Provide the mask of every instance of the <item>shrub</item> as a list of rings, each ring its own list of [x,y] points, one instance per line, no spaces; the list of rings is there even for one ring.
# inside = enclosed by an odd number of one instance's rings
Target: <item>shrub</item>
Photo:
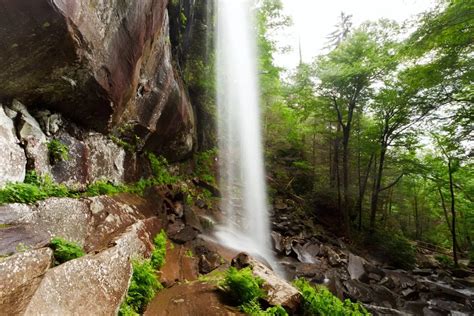
[[[152,153],[148,153],[147,155],[150,162],[151,169],[153,174],[154,184],[158,185],[165,184],[170,184],[176,182],[177,178],[171,175],[168,170],[168,164],[167,160],[163,157],[157,157]]]
[[[371,245],[393,266],[407,270],[414,269],[416,262],[415,249],[406,238],[398,234],[391,232],[376,231],[369,237],[370,239],[368,243]]]
[[[161,229],[161,232],[155,236],[154,241],[153,239],[155,248],[152,252],[151,259],[151,264],[154,269],[158,270],[165,264],[166,252],[167,237],[165,231]]]
[[[324,287],[313,288],[305,279],[297,279],[293,284],[301,291],[303,299],[302,309],[303,315],[340,316],[350,315],[355,316],[364,315],[370,315],[364,307],[357,303],[353,303],[347,299],[343,302],[340,300]]]
[[[121,186],[115,185],[107,181],[100,180],[95,182],[88,186],[88,187],[85,193],[88,196],[110,195],[119,194],[117,193],[125,192],[125,187]]]
[[[212,185],[216,185],[216,180],[214,175],[213,170],[214,161],[217,155],[217,149],[211,149],[211,150],[200,152],[195,156],[196,166],[194,174],[203,181],[208,183]]]
[[[69,160],[69,147],[58,140],[54,139],[47,144],[47,146],[49,153],[49,157],[51,164],[54,164],[61,161],[65,161]]]
[[[24,183],[8,183],[4,188],[0,190],[0,204],[13,203],[28,203],[28,204],[51,197],[63,197],[74,196],[74,193],[69,190],[66,186],[57,184],[49,177],[40,177],[34,171],[30,171],[26,174]]]
[[[434,257],[442,266],[447,267],[452,267],[454,266],[454,262],[452,258],[450,256],[444,255],[438,255]]]
[[[252,301],[256,301],[264,295],[264,293],[260,287],[263,283],[262,279],[254,276],[251,269],[249,267],[239,270],[233,267],[230,267],[227,272],[225,278],[223,282],[223,286],[227,289],[234,300],[240,304],[248,303]]]
[[[163,288],[162,287],[158,280],[154,270],[149,260],[133,260],[132,263],[133,269],[133,273],[126,299],[122,304],[119,313],[121,315],[137,315],[132,312],[141,314],[143,313],[147,305],[154,297],[157,291]]]
[[[262,310],[260,304],[256,301],[251,301],[241,306],[241,310],[245,313],[252,316],[288,316],[287,312],[283,307],[279,306],[270,307],[265,310],[266,311]]]
[[[70,242],[58,237],[56,237],[51,240],[50,246],[53,250],[54,260],[55,258],[55,266],[71,260],[84,256],[85,254],[84,250],[78,245],[72,242]]]

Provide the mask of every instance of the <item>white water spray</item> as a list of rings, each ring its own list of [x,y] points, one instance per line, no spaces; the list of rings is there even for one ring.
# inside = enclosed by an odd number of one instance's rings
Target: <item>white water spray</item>
[[[217,60],[217,95],[220,173],[221,171],[220,186],[223,194],[222,207],[226,216],[225,226],[218,228],[216,234],[220,241],[227,246],[262,257],[276,268],[271,250],[269,219],[267,209],[267,204],[260,124],[259,97],[257,63],[256,32],[254,14],[254,0],[216,0],[217,18],[217,40],[216,44]]]

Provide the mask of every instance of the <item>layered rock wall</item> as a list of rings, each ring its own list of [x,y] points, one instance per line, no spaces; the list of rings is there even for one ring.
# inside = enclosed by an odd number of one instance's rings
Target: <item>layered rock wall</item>
[[[194,112],[183,84],[173,65],[169,35],[169,21],[166,1],[146,0],[141,1],[53,0],[2,0],[0,14],[0,98],[9,101],[15,98],[31,108],[49,108],[62,114],[80,125],[102,132],[125,129],[141,139],[141,146],[174,159],[182,159],[194,148],[195,132]]]

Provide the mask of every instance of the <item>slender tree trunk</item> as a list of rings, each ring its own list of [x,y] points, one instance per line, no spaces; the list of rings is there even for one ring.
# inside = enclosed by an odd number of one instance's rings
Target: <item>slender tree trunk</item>
[[[359,194],[357,204],[357,210],[359,215],[358,230],[361,231],[362,225],[362,207],[365,193],[371,168],[374,158],[375,154],[373,152],[370,158],[366,171],[366,172],[362,181],[359,179]],[[359,177],[360,177],[360,171],[359,173]]]
[[[453,234],[451,224],[449,218],[447,207],[445,201],[444,196],[440,187],[438,185],[437,189],[440,196],[442,206],[445,219],[448,229],[451,235]],[[459,252],[461,251],[459,246],[457,242],[456,243],[456,248],[458,251]]]
[[[343,131],[343,181],[344,203],[343,210],[344,222],[348,236],[350,235],[350,226],[351,208],[350,204],[349,181],[349,143],[350,131],[348,128],[344,128]]]
[[[455,201],[454,185],[453,180],[453,172],[450,159],[448,159],[448,167],[449,181],[451,200],[452,231],[453,254],[453,257],[455,266],[458,266],[458,259],[456,246],[457,242],[456,235],[456,222]]]
[[[413,194],[414,200],[413,200],[415,225],[415,239],[419,240],[419,223],[418,204],[418,196],[416,186],[416,184],[414,184],[413,187],[414,189]]]
[[[386,144],[383,143],[381,147],[380,157],[378,167],[378,171],[376,174],[375,180],[375,184],[371,201],[370,224],[369,229],[371,233],[375,231],[375,222],[378,203],[379,195],[381,188],[381,184],[383,173],[384,164],[386,152],[387,149]]]

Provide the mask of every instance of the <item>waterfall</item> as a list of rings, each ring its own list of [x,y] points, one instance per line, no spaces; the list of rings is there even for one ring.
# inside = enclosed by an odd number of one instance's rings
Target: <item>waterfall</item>
[[[225,225],[217,228],[216,234],[221,243],[229,247],[244,251],[263,258],[275,268],[270,241],[270,227],[267,204],[260,121],[256,34],[254,11],[255,3],[251,0],[216,0],[217,18],[216,49],[216,68],[219,146],[220,175],[220,188],[223,194],[221,206],[225,214]]]

